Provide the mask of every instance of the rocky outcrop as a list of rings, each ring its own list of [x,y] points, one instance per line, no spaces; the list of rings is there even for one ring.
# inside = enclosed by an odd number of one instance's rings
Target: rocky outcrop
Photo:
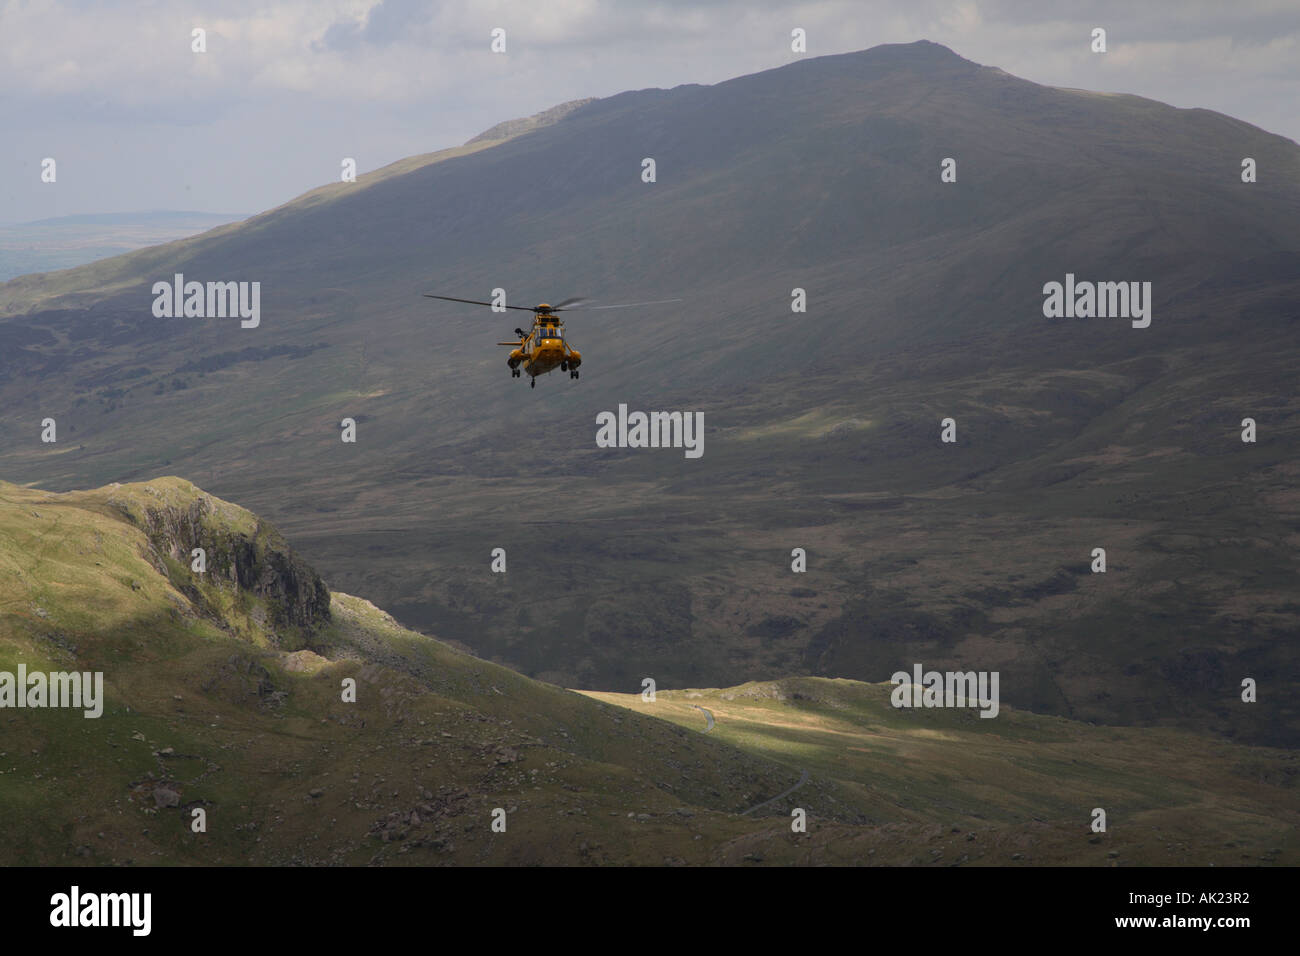
[[[158,557],[165,555],[189,570],[195,548],[203,548],[206,566],[204,582],[239,589],[259,599],[266,606],[266,625],[274,631],[298,627],[310,634],[330,620],[330,591],[314,569],[299,558],[273,527],[239,508],[235,520],[218,508],[233,508],[197,491],[188,501],[160,495],[158,503],[146,503],[141,510],[132,509],[133,519],[141,525]],[[177,582],[191,598],[200,596],[192,581]],[[160,569],[167,573],[166,562],[159,560]]]
[[[595,101],[595,96],[566,102],[525,118],[512,119],[498,124],[467,141],[466,145],[487,141],[508,139],[555,123],[577,109]]]

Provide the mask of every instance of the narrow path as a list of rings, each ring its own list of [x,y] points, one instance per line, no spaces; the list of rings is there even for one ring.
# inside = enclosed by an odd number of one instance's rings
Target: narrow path
[[[714,728],[715,724],[714,718],[711,711],[698,705],[691,705],[705,714],[707,722],[707,725],[703,733],[706,733],[710,731]]]
[[[741,815],[745,815],[776,802],[782,799],[801,787],[808,781],[810,775],[807,770],[802,770],[800,780],[792,787],[772,798],[743,811]]]

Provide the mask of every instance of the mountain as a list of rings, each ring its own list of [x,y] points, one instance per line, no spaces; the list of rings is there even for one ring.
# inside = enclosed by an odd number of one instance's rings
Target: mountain
[[[722,686],[802,675],[878,682],[909,668],[999,670],[1012,707],[1086,721],[1176,726],[1269,745],[1300,742],[1297,684],[1296,316],[1300,315],[1300,146],[1229,117],[1128,96],[1042,87],[921,42],[813,59],[719,84],[630,92],[584,104],[557,118],[316,190],[271,211],[202,236],[0,286],[0,468],[12,480],[60,490],[181,472],[267,516],[328,579],[389,609],[404,624],[551,683],[633,693],[647,675],[664,687]],[[584,355],[581,380],[549,375],[533,390],[510,378],[497,342],[518,320],[420,296],[423,291],[482,300],[496,287],[522,305],[584,294],[603,304],[681,297],[672,306],[569,314],[567,333]],[[192,280],[261,282],[261,322],[154,318],[152,284],[178,273]],[[619,408],[703,412],[705,454],[596,447],[596,416]],[[1150,283],[1150,320],[1045,317],[1045,284],[1086,281]],[[490,572],[493,548],[508,552],[507,574]],[[58,421],[58,442],[39,441],[44,418]],[[1258,681],[1259,703],[1241,701],[1243,679]],[[793,289],[807,291],[807,313],[791,313]],[[791,571],[792,549],[806,549],[807,573]],[[340,442],[342,419],[356,421],[357,442]],[[1243,157],[1257,163],[1258,182],[1241,181]],[[1258,441],[1241,441],[1243,418],[1257,422]],[[955,420],[957,442],[939,440],[944,418]],[[957,182],[941,181],[943,159],[956,160]],[[1095,548],[1106,549],[1106,573],[1092,573]],[[642,181],[643,158],[655,159],[656,182]]]
[[[1138,864],[1195,862],[1290,864],[1296,852],[1295,754],[1169,729],[1106,728],[1003,709],[993,721],[969,711],[894,709],[889,686],[805,677],[719,690],[664,691],[651,703],[635,695],[579,694],[535,681],[402,628],[370,602],[333,591],[268,522],[177,477],[60,494],[0,483],[0,683],[19,673],[102,673],[97,717],[78,709],[0,708],[0,865],[651,864]],[[1098,804],[1109,813],[1105,835],[1087,828]],[[807,813],[807,833],[789,830],[794,808]],[[495,810],[504,810],[505,832],[491,829]],[[203,571],[195,570],[194,549],[204,549]]]

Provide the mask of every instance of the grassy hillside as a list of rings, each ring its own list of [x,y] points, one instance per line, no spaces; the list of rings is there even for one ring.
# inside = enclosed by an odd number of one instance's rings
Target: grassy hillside
[[[1295,755],[1176,731],[1103,728],[1009,711],[990,722],[966,713],[899,713],[888,706],[888,686],[804,679],[715,691],[661,691],[653,705],[619,695],[575,693],[529,679],[404,629],[368,601],[325,590],[313,571],[260,519],[177,478],[61,494],[0,484],[0,670],[100,670],[108,699],[99,720],[66,710],[0,710],[0,864],[740,864],[744,863],[993,864],[1287,863],[1295,859]],[[194,545],[208,548],[208,572],[197,574],[175,557]],[[1093,839],[1086,824],[1098,804],[1110,813],[1110,832]],[[792,834],[786,821],[793,805],[808,810],[808,834]],[[195,808],[207,811],[207,834],[190,831]],[[710,708],[718,723],[707,735],[695,703]],[[356,680],[357,702],[342,702],[343,679]],[[491,813],[506,810],[506,833],[491,832]]]
[[[783,783],[782,768],[654,720],[630,715],[465,655],[403,629],[368,602],[337,593],[297,626],[278,627],[267,593],[190,573],[167,554],[168,532],[150,534],[149,525],[181,528],[176,518],[199,510],[198,539],[250,544],[251,564],[240,569],[272,584],[311,574],[253,515],[208,496],[179,478],[61,495],[0,486],[0,535],[4,564],[0,597],[0,670],[103,670],[108,701],[101,719],[85,719],[80,711],[5,709],[0,786],[0,856],[11,863],[365,863],[410,857],[423,863],[660,862],[671,851],[705,859],[687,822],[696,812],[717,817],[709,830],[724,839],[754,828],[729,814],[748,794]],[[508,810],[507,834],[492,834],[489,814],[497,806]],[[207,809],[209,834],[189,833],[190,811]],[[626,814],[649,811],[674,823],[646,828]],[[356,704],[342,702],[341,680],[357,680]]]
[[[710,736],[789,767],[791,784],[805,771],[809,781],[832,780],[831,805],[859,807],[868,825],[825,824],[797,859],[844,863],[1088,865],[1249,865],[1295,859],[1300,763],[1293,752],[1240,746],[1179,731],[1106,727],[1018,711],[983,720],[975,710],[895,710],[888,695],[893,686],[799,677],[720,690],[668,691],[649,704],[636,694],[589,693],[593,697],[700,731],[706,726],[701,707],[715,719]],[[779,816],[796,806],[828,805],[805,786],[761,810]],[[1097,806],[1107,811],[1107,833],[1094,835],[1087,827]],[[734,862],[746,847],[764,854],[757,840],[740,840],[728,850]]]

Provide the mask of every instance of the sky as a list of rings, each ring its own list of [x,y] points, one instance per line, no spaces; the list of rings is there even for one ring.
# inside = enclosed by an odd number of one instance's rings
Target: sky
[[[1047,85],[1139,94],[1180,107],[1208,107],[1300,141],[1300,0],[1114,0],[862,0],[783,3],[766,0],[423,0],[158,0],[0,0],[0,224],[83,214],[165,209],[252,214],[338,178],[343,157],[353,157],[362,174],[407,156],[457,145],[495,124],[577,98],[689,83],[712,83],[815,56],[923,39],[941,43],[968,59]],[[1107,53],[1092,53],[1092,31],[1106,29]],[[807,53],[791,51],[791,30],[805,30]],[[42,161],[55,159],[55,183],[42,182]],[[206,53],[192,50],[194,29],[206,31]],[[497,28],[504,30],[505,53],[490,49]]]

